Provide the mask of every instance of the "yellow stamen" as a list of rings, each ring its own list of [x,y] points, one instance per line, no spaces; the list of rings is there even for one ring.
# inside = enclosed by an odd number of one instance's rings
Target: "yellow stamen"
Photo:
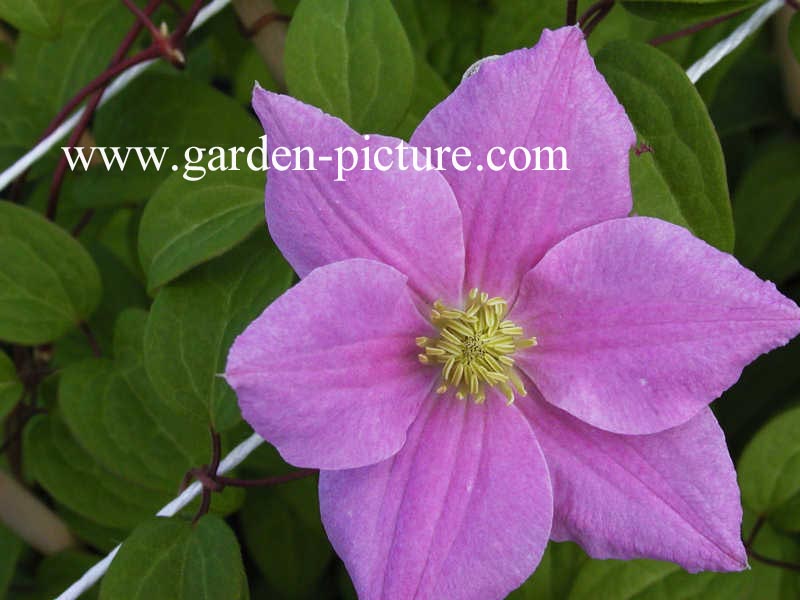
[[[524,338],[523,328],[505,318],[508,308],[507,302],[499,297],[492,297],[474,287],[469,293],[467,305],[463,310],[447,307],[440,300],[434,303],[430,316],[431,322],[438,331],[438,337],[418,337],[415,343],[425,351],[418,356],[421,363],[433,365],[437,364],[442,366],[442,380],[435,392],[442,394],[452,387],[458,399],[472,398],[476,403],[484,403],[486,396],[486,387],[497,387],[511,405],[516,395],[523,396],[527,394],[524,384],[514,368],[515,360],[511,357],[516,351],[536,345],[536,337]]]

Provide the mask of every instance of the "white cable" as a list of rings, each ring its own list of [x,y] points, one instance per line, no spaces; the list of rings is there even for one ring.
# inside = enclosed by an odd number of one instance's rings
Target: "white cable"
[[[710,51],[687,70],[687,74],[693,83],[737,47],[783,5],[786,0],[769,0],[727,38],[714,46]],[[72,129],[79,118],[80,110],[55,131],[8,169],[0,175],[0,191],[7,185],[45,154]],[[107,556],[92,567],[78,580],[55,600],[74,600],[91,587],[104,575],[122,545],[118,545]],[[264,441],[260,436],[254,434],[238,446],[221,461],[218,472],[224,473],[236,467]],[[200,483],[194,482],[180,495],[160,510],[156,516],[168,517],[174,515],[188,504],[200,493],[202,488]],[[109,87],[104,95],[103,101],[107,100],[123,89],[152,63],[142,63],[120,75]],[[199,27],[228,4],[231,0],[215,0],[199,13],[190,31]]]
[[[769,0],[753,13],[749,19],[743,23],[726,38],[715,45],[700,59],[687,70],[687,74],[692,83],[696,83],[702,76],[724,58],[736,49],[745,39],[759,28],[762,24],[785,4],[785,0]]]
[[[75,600],[83,593],[94,585],[106,571],[122,545],[118,545],[103,559],[90,568],[86,573],[59,596],[55,600]],[[253,434],[247,439],[241,443],[222,460],[218,469],[218,473],[224,473],[236,467],[264,441],[258,434]],[[162,517],[169,517],[173,516],[190,503],[201,491],[203,486],[198,482],[194,482],[176,498],[160,510],[156,515]]]
[[[56,146],[78,123],[84,106],[81,106],[53,132],[8,168],[0,174],[0,192],[4,189],[19,176]],[[104,104],[129,84],[155,61],[148,61],[137,65],[126,71],[119,76],[109,85],[102,98],[100,106]],[[229,4],[231,0],[214,0],[198,13],[188,33],[190,33],[205,23]]]

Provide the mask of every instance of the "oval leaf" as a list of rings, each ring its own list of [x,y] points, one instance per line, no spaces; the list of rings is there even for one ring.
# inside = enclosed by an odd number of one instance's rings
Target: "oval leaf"
[[[70,0],[59,24],[59,36],[51,41],[23,33],[19,38],[15,51],[14,72],[25,92],[32,98],[42,99],[49,107],[47,117],[53,117],[77,91],[106,69],[109,59],[134,21],[134,17],[121,2],[110,2],[106,0]],[[19,4],[19,0],[5,0],[13,4]]]
[[[168,405],[205,423],[211,422],[219,432],[239,422],[239,412],[233,392],[219,375],[223,372],[228,349],[234,339],[270,302],[287,288],[291,279],[291,270],[263,232],[225,255],[191,272],[159,292],[152,306],[145,333],[145,365],[150,378],[161,397]]]
[[[11,203],[0,201],[0,340],[27,345],[43,344],[57,339],[86,319],[100,302],[101,283],[98,271],[88,252],[65,231],[31,210]]]
[[[284,60],[287,84],[292,95],[344,120],[357,130],[367,132],[391,132],[400,122],[409,107],[414,79],[414,61],[409,42],[390,0],[302,0],[294,13],[287,35]]]
[[[179,518],[153,518],[137,527],[121,547],[102,582],[100,596],[101,600],[217,600],[223,598],[233,600],[247,597],[247,586],[241,555],[235,535],[220,518],[206,514],[196,525]]]
[[[773,147],[756,159],[742,177],[734,196],[734,217],[737,231],[736,254],[743,264],[754,270],[762,277],[781,282],[800,271],[800,167],[800,143],[785,143]]]
[[[207,460],[208,450],[208,431],[202,425],[183,419],[163,405],[149,381],[142,365],[142,348],[146,313],[136,309],[123,312],[117,322],[115,338],[115,359],[91,359],[71,365],[62,370],[59,380],[59,402],[65,422],[79,443],[110,471],[150,489],[169,491],[174,490],[189,469]]]
[[[138,485],[109,472],[96,462],[74,439],[61,419],[53,416],[42,416],[32,421],[25,431],[26,461],[33,477],[57,501],[81,516],[103,526],[128,530],[153,514],[174,497],[174,490],[158,492]]]
[[[248,551],[269,585],[281,598],[313,598],[333,557],[332,549],[325,535],[319,514],[316,479],[307,479],[286,485],[252,490],[248,494],[245,504],[240,514],[241,526]]]
[[[245,170],[232,172],[209,173],[203,180],[195,182],[185,180],[181,174],[171,175],[157,190],[145,208],[139,230],[139,256],[147,277],[149,291],[153,291],[197,265],[223,253],[250,235],[263,221],[264,174]]]
[[[634,184],[634,210],[639,214],[661,218],[689,228],[699,237],[725,251],[733,250],[734,231],[723,156],[720,143],[703,101],[681,67],[664,53],[646,44],[618,40],[605,46],[596,57],[597,65],[624,107],[640,138],[653,151],[631,156],[631,171]]]
[[[758,432],[745,449],[740,460],[738,468],[743,504],[761,516],[776,517],[776,524],[786,529],[800,530],[800,436],[800,406],[777,416]]]
[[[747,598],[753,582],[747,571],[736,573],[719,573],[707,572],[696,574],[690,574],[673,564],[659,561],[643,560],[622,561],[614,560],[590,560],[581,568],[568,600],[595,600],[600,597],[609,600],[633,600],[672,599],[679,598],[689,600],[726,600]]]
[[[698,21],[732,13],[759,4],[762,0],[624,0],[622,3],[625,8],[634,14],[649,19],[674,23],[680,23],[692,21]]]
[[[551,541],[548,546],[537,569],[524,584],[508,596],[506,600],[562,600],[567,598],[581,567],[587,560],[586,554],[575,544],[567,542],[563,543],[556,543]]]
[[[0,19],[6,20],[19,30],[43,37],[53,37],[58,31],[63,10],[62,0],[0,0]]]

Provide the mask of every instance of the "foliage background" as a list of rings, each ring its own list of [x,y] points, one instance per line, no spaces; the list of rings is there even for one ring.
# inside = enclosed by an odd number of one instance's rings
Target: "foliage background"
[[[16,478],[67,526],[74,542],[45,553],[0,525],[0,598],[52,598],[119,541],[127,540],[106,578],[90,593],[105,598],[354,598],[349,580],[320,525],[314,477],[266,488],[229,489],[212,495],[211,513],[190,527],[197,502],[173,520],[153,520],[150,515],[174,496],[186,471],[210,461],[209,425],[222,434],[223,453],[249,434],[227,386],[218,376],[232,338],[293,280],[293,274],[267,238],[263,222],[263,175],[246,172],[209,173],[201,182],[187,183],[179,174],[95,169],[65,177],[54,224],[44,218],[59,157],[54,150],[0,196],[0,411],[5,433],[0,476]],[[249,36],[237,15],[269,10],[271,2],[239,0],[187,39],[185,69],[178,71],[163,60],[97,112],[82,143],[121,146],[171,146],[173,157],[188,146],[253,146],[262,132],[248,106],[252,82],[289,93],[344,118],[359,130],[407,136],[428,110],[458,84],[465,68],[481,57],[535,44],[542,29],[564,25],[565,4],[552,0],[281,0],[264,31]],[[674,221],[735,256],[800,301],[800,66],[800,18],[788,7],[693,87],[683,71],[747,17],[758,3],[751,0],[631,0],[617,3],[591,34],[589,46],[650,151],[631,157],[636,211]],[[513,595],[513,599],[656,598],[788,599],[800,597],[800,573],[767,560],[800,563],[800,342],[795,342],[756,361],[714,407],[737,465],[746,513],[744,539],[758,526],[758,536],[750,542],[752,569],[742,573],[689,575],[673,565],[651,561],[593,561],[572,544],[551,544],[537,573]],[[135,18],[116,0],[0,0],[0,171],[33,146],[59,108],[105,68]],[[266,477],[292,471],[265,445],[240,466],[237,477]],[[735,10],[744,11],[708,29],[651,48],[645,42]],[[267,65],[261,42],[271,26],[274,39],[288,27],[283,62]],[[191,2],[163,2],[151,20],[176,24]],[[151,45],[146,32],[137,38],[131,53]]]

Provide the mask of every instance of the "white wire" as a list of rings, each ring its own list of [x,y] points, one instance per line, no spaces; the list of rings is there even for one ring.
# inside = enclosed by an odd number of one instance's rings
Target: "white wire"
[[[80,107],[54,131],[8,168],[0,174],[0,192],[4,189],[19,176],[56,146],[78,123],[83,107]],[[109,86],[103,95],[100,107],[128,85],[155,61],[148,61],[137,65],[126,71],[116,78]],[[214,0],[198,13],[189,31],[190,33],[205,23],[229,4],[231,0]]]
[[[215,0],[206,6],[198,13],[189,30],[189,34],[194,31],[206,23],[210,18],[214,16],[227,6],[230,2],[230,0]]]
[[[696,83],[704,74],[734,50],[784,4],[784,0],[770,0],[763,5],[744,23],[725,39],[714,46],[710,51],[687,70],[687,74],[692,82]],[[55,131],[8,169],[0,175],[0,191],[51,149],[72,129],[79,118],[80,110]],[[122,545],[118,545],[104,558],[92,567],[79,579],[60,595],[56,600],[74,600],[91,587],[104,575]],[[264,441],[260,436],[254,434],[238,446],[221,461],[218,472],[224,473],[237,466]],[[160,510],[156,515],[166,517],[173,516],[192,501],[202,490],[201,483],[195,482],[176,498]],[[142,63],[125,72],[111,84],[104,95],[103,102],[112,97],[140,75],[151,63]],[[199,13],[190,31],[194,30],[225,7],[231,0],[215,0]]]
[[[749,19],[743,23],[726,38],[715,45],[700,59],[687,70],[687,74],[692,83],[696,83],[703,75],[734,50],[750,35],[758,29],[762,24],[785,4],[785,0],[770,0],[753,13]]]
[[[122,545],[118,545],[103,559],[90,568],[86,573],[59,596],[55,600],[75,600],[83,593],[94,585],[106,571]],[[253,434],[247,439],[241,443],[222,460],[218,469],[218,473],[224,473],[236,467],[264,441],[258,434]],[[162,517],[169,517],[174,515],[187,505],[202,491],[201,483],[194,482],[176,498],[160,510],[156,515]]]

